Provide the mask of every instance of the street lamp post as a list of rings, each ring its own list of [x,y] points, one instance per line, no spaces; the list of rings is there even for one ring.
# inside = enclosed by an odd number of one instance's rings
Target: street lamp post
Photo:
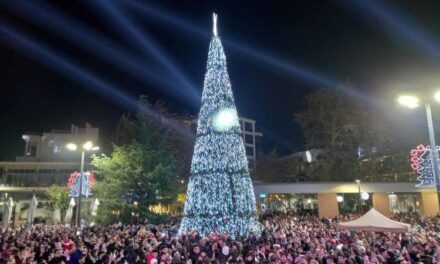
[[[78,199],[78,203],[76,215],[76,225],[77,227],[81,227],[80,222],[81,202],[82,194],[82,190],[84,171],[84,162],[85,152],[83,149],[81,152],[81,164],[80,169],[81,167],[80,174],[79,186]]]
[[[99,146],[93,146],[93,142],[87,141],[89,142],[84,143],[81,151],[81,155],[80,176],[79,183],[78,198],[78,202],[76,210],[76,217],[75,222],[77,227],[80,227],[80,223],[81,219],[80,215],[81,213],[81,204],[83,181],[84,172],[84,168],[85,152],[88,151],[94,151],[99,150]],[[67,149],[72,151],[76,151],[77,149],[77,145],[73,143],[68,143],[66,146]]]
[[[358,212],[361,213],[362,213],[362,197],[360,184],[360,180],[357,179],[356,182],[358,186],[359,202],[359,207]]]
[[[436,187],[438,197],[440,194],[440,173],[439,160],[439,156],[436,145],[435,139],[433,122],[432,117],[431,107],[429,102],[426,102],[425,105],[428,127],[429,139],[431,151],[431,163],[433,170],[434,180]],[[403,95],[398,98],[398,102],[403,105],[411,109],[419,107],[419,100],[417,97],[409,95]],[[435,93],[434,98],[436,101],[440,102],[440,92]],[[440,202],[440,196],[439,198],[439,204]]]
[[[425,106],[427,118],[428,126],[428,130],[430,143],[431,151],[431,162],[433,169],[433,171],[436,187],[437,192],[439,195],[440,191],[440,180],[439,175],[440,177],[439,166],[439,157],[436,145],[434,132],[432,116],[430,104],[426,102]]]

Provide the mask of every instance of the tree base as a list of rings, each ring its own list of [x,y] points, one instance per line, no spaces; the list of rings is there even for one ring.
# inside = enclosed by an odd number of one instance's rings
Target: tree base
[[[179,233],[197,232],[200,236],[207,236],[212,234],[223,235],[227,235],[233,238],[236,238],[242,236],[246,236],[250,233],[253,233],[258,236],[261,232],[260,228],[260,224],[256,216],[252,215],[246,216],[231,215],[222,217],[218,216],[185,216],[182,220],[180,228]]]

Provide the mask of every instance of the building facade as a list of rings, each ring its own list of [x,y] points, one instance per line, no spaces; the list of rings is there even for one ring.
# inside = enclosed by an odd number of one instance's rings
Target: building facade
[[[435,188],[415,188],[416,182],[362,182],[358,184],[354,182],[298,182],[296,183],[254,183],[254,188],[258,203],[262,210],[287,211],[287,210],[300,211],[318,214],[322,217],[330,217],[345,213],[359,212],[372,206],[387,216],[400,212],[416,212],[424,216],[432,216],[439,213],[439,201]],[[16,157],[16,161],[6,161],[0,162],[0,204],[9,196],[13,198],[16,204],[14,208],[14,221],[24,220],[30,199],[34,193],[41,202],[37,211],[37,216],[50,218],[51,208],[45,199],[45,192],[52,184],[65,186],[71,173],[80,168],[80,152],[69,152],[63,147],[69,142],[80,144],[89,140],[95,143],[99,141],[99,130],[87,124],[83,129],[73,125],[69,131],[54,130],[42,134],[28,133],[22,136],[26,143],[23,156]],[[258,141],[263,135],[255,131],[255,120],[240,117],[240,122],[248,160],[251,168],[255,165]],[[296,157],[303,162],[314,162],[323,153],[319,150],[310,150],[293,154],[286,158]],[[187,123],[194,132],[197,125],[197,119],[190,119]],[[85,169],[91,170],[90,161],[86,158]],[[0,212],[4,206],[0,206]],[[86,205],[83,209],[88,210]]]
[[[6,161],[0,162],[0,186],[44,187],[52,185],[65,185],[70,174],[74,171],[80,169],[80,151],[70,151],[65,148],[67,143],[74,143],[80,145],[87,141],[91,141],[97,143],[99,139],[99,129],[87,123],[84,128],[72,125],[70,130],[52,130],[51,132],[37,133],[28,133],[22,136],[25,142],[25,147],[23,156],[17,156],[15,161]],[[85,162],[85,169],[90,170],[90,156],[87,156]]]
[[[45,192],[49,186],[54,185],[66,186],[69,177],[72,172],[80,170],[81,151],[70,151],[65,148],[67,143],[73,143],[81,145],[89,140],[96,144],[99,139],[99,129],[91,125],[86,123],[85,127],[81,128],[72,124],[70,130],[53,130],[49,132],[39,133],[27,133],[21,137],[25,142],[24,152],[22,156],[17,156],[15,161],[4,161],[0,162],[0,203],[3,203],[7,197],[12,197],[15,204],[13,212],[15,222],[21,221],[26,217],[25,213],[32,195],[36,195],[40,202],[37,211],[37,217],[50,218],[52,211],[50,206],[47,201]],[[86,156],[84,166],[86,170],[91,170],[90,159],[90,155]],[[0,214],[3,210],[3,206],[0,206]]]
[[[65,148],[66,143],[74,143],[79,145],[87,141],[91,141],[97,144],[99,137],[99,129],[87,123],[86,123],[84,129],[72,124],[70,130],[53,130],[49,132],[37,133],[25,133],[22,137],[25,142],[25,147],[23,156],[16,157],[16,162],[24,162],[28,161],[37,162],[46,162],[63,161],[76,160],[75,154]]]
[[[437,193],[435,187],[425,188],[417,188],[415,182],[367,182],[363,183],[349,182],[337,182],[305,183],[297,183],[255,184],[254,187],[257,199],[261,208],[265,210],[282,211],[301,211],[311,213],[315,213],[322,217],[330,217],[337,216],[343,213],[358,212],[363,212],[370,207],[374,207],[384,215],[389,216],[394,213],[407,212],[414,212],[424,216],[433,216],[439,213],[439,206]]]

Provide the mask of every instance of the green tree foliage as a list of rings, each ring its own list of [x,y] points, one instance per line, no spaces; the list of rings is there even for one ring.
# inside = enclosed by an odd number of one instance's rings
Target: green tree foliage
[[[305,174],[304,172],[309,168],[308,164],[302,164],[302,163],[298,158],[294,157],[288,157],[284,162],[283,172],[284,177],[283,178],[283,182],[295,182],[304,181],[305,179]]]
[[[176,153],[172,151],[172,147],[169,141],[169,134],[166,128],[156,121],[149,118],[140,110],[133,120],[123,117],[124,127],[128,127],[132,131],[129,135],[134,137],[130,140],[125,139],[121,145],[114,145],[111,155],[93,156],[92,163],[97,173],[98,182],[94,188],[97,197],[104,200],[100,207],[100,211],[103,215],[100,222],[109,222],[109,220],[121,220],[125,222],[132,222],[137,220],[150,219],[154,216],[148,209],[151,204],[162,203],[167,204],[175,202],[182,185],[179,181],[180,168],[176,158]],[[151,106],[143,96],[140,101],[142,110]],[[119,213],[120,218],[110,217]],[[120,130],[120,135],[126,135],[126,133]]]
[[[410,168],[409,153],[411,149],[422,143],[426,144],[427,137],[427,133],[419,133],[424,129],[403,120],[395,120],[384,117],[383,113],[378,112],[373,109],[368,109],[369,116],[363,118],[363,123],[365,123],[364,134],[363,148],[368,150],[370,146],[370,151],[365,153],[361,159],[361,177],[366,180],[383,181],[414,181],[416,176]],[[371,146],[374,146],[374,151],[371,151]]]
[[[306,148],[317,148],[325,150],[321,158],[307,173],[308,179],[324,181],[350,181],[358,178],[370,181],[396,181],[414,180],[414,174],[410,171],[408,158],[410,149],[426,141],[421,138],[420,128],[416,128],[401,120],[396,121],[386,115],[383,111],[364,102],[348,98],[338,93],[324,90],[320,90],[307,95],[305,101],[305,109],[295,115],[295,121],[301,126],[306,142]]]
[[[319,90],[306,96],[305,101],[306,109],[295,115],[295,119],[303,129],[306,142],[308,148],[327,148],[331,149],[346,148],[353,148],[354,143],[359,137],[360,128],[358,123],[360,114],[360,110],[357,103],[353,102],[342,96],[332,92],[323,90]]]
[[[119,146],[132,143],[133,139],[134,141],[136,137],[136,130],[134,122],[130,119],[130,115],[128,114],[124,114],[120,119],[117,124],[115,132],[113,138],[113,144]]]
[[[179,120],[190,120],[189,116],[172,113],[169,108],[168,104],[158,99],[150,108],[160,114],[161,119],[151,123],[151,119],[150,119],[143,114],[142,110],[138,111],[137,120],[148,120],[150,123],[144,123],[149,126],[146,130],[150,129],[151,127],[155,127],[161,143],[161,149],[166,154],[173,158],[173,162],[179,173],[178,174],[179,182],[185,182],[179,186],[179,191],[184,192],[183,187],[186,187],[186,183],[189,177],[190,168],[191,162],[195,139],[195,137],[189,129],[183,134],[181,130],[177,130],[169,124],[180,126]],[[141,95],[140,104],[150,106],[147,97]],[[146,134],[141,132],[141,136]],[[142,131],[142,129],[138,129],[138,131]]]
[[[256,168],[254,174],[255,180],[265,182],[292,182],[305,181],[303,171],[307,168],[307,164],[302,164],[297,157],[279,157],[277,150],[271,150],[268,154],[260,153]]]
[[[360,172],[357,151],[362,135],[361,124],[359,123],[362,112],[360,103],[355,101],[350,100],[336,93],[324,90],[320,90],[305,97],[305,111],[295,114],[295,121],[299,123],[303,130],[306,141],[306,148],[318,148],[326,150],[326,159],[321,160],[317,167],[313,172],[313,177],[322,181],[341,180],[352,180],[360,176]]]
[[[260,153],[256,168],[254,174],[254,179],[258,181],[267,182],[279,182],[280,168],[280,163],[278,154],[276,150],[271,150],[268,154],[262,153]]]
[[[69,190],[65,187],[58,186],[56,185],[52,185],[51,187],[47,189],[46,193],[51,204],[56,208],[63,212],[68,209],[70,199],[69,196]]]

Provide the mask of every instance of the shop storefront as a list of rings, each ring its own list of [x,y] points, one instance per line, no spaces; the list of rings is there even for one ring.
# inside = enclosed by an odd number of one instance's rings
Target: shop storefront
[[[306,213],[317,213],[318,209],[317,200],[317,194],[269,194],[263,197],[262,198],[260,194],[260,205],[267,210],[274,211],[283,211],[281,212],[290,211],[294,211]]]
[[[416,188],[414,183],[350,183],[352,182],[345,183],[330,182],[326,183],[298,183],[276,184],[255,184],[254,186],[260,209],[274,211],[294,211],[310,213],[317,213],[321,216],[336,216],[340,214],[364,212],[373,207],[385,215],[390,215],[394,213],[406,213],[411,212],[418,213],[425,216],[431,216],[439,213],[439,207],[437,194],[435,188]]]

